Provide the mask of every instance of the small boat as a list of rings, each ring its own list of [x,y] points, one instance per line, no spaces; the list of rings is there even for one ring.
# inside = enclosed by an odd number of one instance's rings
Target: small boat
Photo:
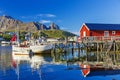
[[[1,41],[0,42],[1,47],[2,46],[6,46],[10,45],[10,42],[8,41],[3,40]]]
[[[10,44],[10,42],[8,41],[1,41],[1,44]]]

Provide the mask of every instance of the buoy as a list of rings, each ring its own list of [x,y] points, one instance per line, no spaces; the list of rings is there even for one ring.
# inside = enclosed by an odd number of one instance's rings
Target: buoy
[[[80,67],[81,67],[81,71],[84,77],[86,77],[90,72],[90,65],[86,64],[81,64]]]

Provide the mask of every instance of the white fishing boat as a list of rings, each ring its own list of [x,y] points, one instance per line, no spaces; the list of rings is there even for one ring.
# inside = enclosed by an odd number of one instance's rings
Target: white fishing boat
[[[28,47],[23,47],[16,45],[12,45],[12,51],[14,54],[18,54],[25,55],[30,53],[30,48]]]
[[[27,43],[27,41],[23,42],[23,43],[22,45],[19,41],[19,34],[17,33],[14,35],[13,36],[11,39],[12,44],[13,42],[12,49],[12,51],[16,52],[16,54],[28,54],[32,52],[33,53],[50,53],[52,48],[52,45],[51,44],[47,44],[47,43],[44,37],[42,38],[37,39],[35,40],[34,38],[29,40]],[[14,44],[15,41],[17,43]]]
[[[51,48],[52,50],[53,46],[54,45],[47,43],[47,41],[42,40],[41,42],[38,40],[34,41],[36,40],[32,40],[31,42],[30,40],[30,50],[34,53],[51,53]]]
[[[30,45],[30,49],[31,49],[33,53],[50,53],[52,48],[52,45],[50,44],[40,44],[38,45]]]
[[[29,54],[30,50],[29,45],[28,47],[26,42],[23,43],[25,44],[20,44],[18,40],[17,41],[17,37],[15,33],[11,39],[12,47],[12,52],[15,54],[23,54],[21,55],[25,54]]]

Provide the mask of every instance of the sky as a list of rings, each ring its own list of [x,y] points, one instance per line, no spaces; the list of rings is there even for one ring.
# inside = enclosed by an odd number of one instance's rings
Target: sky
[[[53,22],[59,26],[62,30],[70,31],[71,32],[79,35],[79,31],[83,23],[105,23],[116,24],[120,24],[120,0],[0,0],[0,15],[8,15],[13,17],[14,18],[22,21],[25,22],[37,21],[42,23],[48,26],[52,22]]]

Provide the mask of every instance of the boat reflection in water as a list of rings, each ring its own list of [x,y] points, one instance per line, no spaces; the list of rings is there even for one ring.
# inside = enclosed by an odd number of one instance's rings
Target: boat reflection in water
[[[12,65],[14,68],[17,75],[18,80],[20,79],[20,74],[23,74],[19,71],[21,71],[20,68],[21,66],[19,65],[25,62],[26,62],[31,65],[29,67],[31,68],[28,68],[32,70],[30,70],[31,72],[32,73],[36,72],[39,76],[38,76],[40,80],[42,80],[41,77],[41,73],[42,75],[41,70],[41,65],[46,62],[43,57],[44,56],[36,55],[28,55],[24,54],[26,55],[22,55],[18,54],[20,55],[17,54],[17,55],[13,53],[12,54]],[[25,75],[26,75],[26,74],[25,73]]]

